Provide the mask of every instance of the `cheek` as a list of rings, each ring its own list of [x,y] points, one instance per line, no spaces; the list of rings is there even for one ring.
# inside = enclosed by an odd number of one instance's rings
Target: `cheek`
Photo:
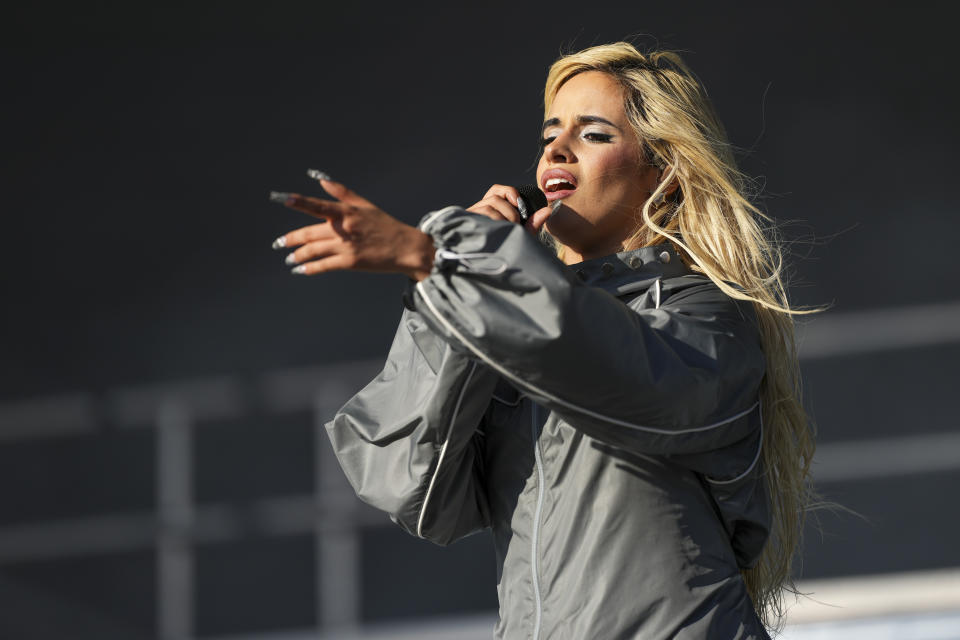
[[[543,153],[540,157],[537,164],[535,178],[537,186],[539,187],[541,183],[541,175],[546,169]]]
[[[645,174],[635,151],[627,150],[614,150],[598,158],[594,168],[597,179],[597,190],[596,197],[603,202],[608,210],[639,210],[646,198],[649,190],[645,184]]]
[[[639,186],[640,174],[640,164],[639,159],[635,151],[631,149],[619,148],[621,149],[613,149],[597,158],[595,169],[600,184],[606,187],[635,188]]]

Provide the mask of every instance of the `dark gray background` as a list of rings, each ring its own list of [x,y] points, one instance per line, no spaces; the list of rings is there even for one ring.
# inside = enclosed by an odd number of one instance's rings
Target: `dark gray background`
[[[493,182],[509,183],[532,178],[545,70],[559,52],[638,34],[638,43],[681,49],[706,86],[742,155],[743,170],[766,183],[765,207],[795,236],[829,244],[797,244],[795,300],[802,303],[835,302],[837,310],[937,300],[956,290],[960,273],[949,250],[957,224],[952,203],[958,104],[952,27],[943,13],[846,6],[840,3],[672,5],[668,3],[533,5],[383,9],[356,3],[200,3],[187,9],[125,4],[85,10],[41,3],[21,6],[4,22],[4,245],[0,270],[8,312],[3,314],[2,397],[92,388],[128,380],[153,380],[381,354],[397,317],[401,277],[348,273],[310,278],[292,277],[269,245],[276,236],[313,220],[267,202],[268,190],[320,191],[304,175],[308,166],[328,171],[406,222],[447,204],[473,204]]]
[[[834,3],[565,3],[380,7],[368,4],[203,2],[195,6],[21,3],[0,21],[3,78],[2,161],[3,224],[0,403],[67,392],[102,393],[117,386],[217,375],[250,376],[266,370],[384,356],[400,314],[403,276],[343,273],[308,278],[293,276],[269,243],[277,236],[314,220],[266,201],[269,190],[320,191],[304,174],[308,166],[325,170],[407,223],[446,204],[472,205],[492,183],[532,182],[546,68],[561,52],[628,37],[641,46],[679,49],[707,87],[747,173],[764,186],[762,204],[779,222],[791,248],[794,302],[835,305],[832,313],[957,299],[960,274],[952,249],[959,224],[954,203],[958,99],[954,26],[943,3],[894,8]],[[153,499],[151,434],[130,432],[0,445],[0,522],[14,524],[150,504]],[[955,387],[956,346],[829,360],[805,366],[808,394],[825,442],[888,433],[957,429],[949,394]],[[953,518],[929,525],[944,510],[936,498],[959,486],[956,471],[925,476],[823,487],[829,496],[869,515],[872,523],[828,515],[825,540],[811,539],[804,572],[813,577],[960,564]],[[311,624],[310,538],[293,536],[200,550],[198,629],[208,634]],[[232,499],[310,489],[309,422],[286,425],[249,424],[198,432],[197,453],[208,461],[196,485],[197,495]],[[28,612],[52,594],[146,631],[153,627],[152,555],[139,553],[0,567],[0,580]],[[435,607],[402,597],[410,585],[389,581],[426,561],[441,572],[490,549],[479,537],[440,551],[391,531],[373,530],[364,543],[372,588],[363,616],[368,619],[481,609],[494,605],[492,559],[475,562],[474,590],[436,588],[456,579],[423,579]],[[273,570],[270,589],[243,577]]]

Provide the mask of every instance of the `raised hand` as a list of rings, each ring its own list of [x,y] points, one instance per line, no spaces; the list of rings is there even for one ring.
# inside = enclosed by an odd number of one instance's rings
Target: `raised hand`
[[[273,248],[297,247],[287,257],[287,263],[298,265],[291,270],[296,274],[311,275],[340,270],[404,273],[415,280],[420,280],[428,276],[433,264],[435,250],[431,236],[394,218],[342,184],[321,176],[320,182],[326,192],[338,200],[334,201],[292,193],[275,195],[286,197],[283,201],[286,206],[321,219],[323,222],[300,228],[278,237]]]
[[[496,220],[505,220],[519,224],[521,219],[517,202],[519,195],[515,187],[507,185],[493,184],[480,201],[465,210],[489,217]],[[536,235],[553,210],[549,206],[538,210],[529,217],[524,227],[529,232]]]

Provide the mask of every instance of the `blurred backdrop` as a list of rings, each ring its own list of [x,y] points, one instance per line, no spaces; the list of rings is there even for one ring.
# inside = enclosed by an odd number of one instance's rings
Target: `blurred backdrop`
[[[3,224],[0,384],[0,638],[216,638],[345,637],[352,632],[388,637],[486,636],[495,620],[496,580],[491,540],[482,533],[443,549],[412,538],[354,498],[330,453],[321,423],[380,369],[401,312],[402,276],[347,273],[294,277],[270,245],[275,237],[314,220],[267,201],[270,189],[320,194],[305,169],[325,170],[407,223],[447,204],[473,205],[491,184],[533,182],[546,67],[561,53],[627,37],[640,46],[679,49],[705,84],[736,147],[741,168],[764,188],[759,204],[777,219],[790,249],[793,299],[798,304],[832,304],[828,312],[801,322],[806,401],[819,426],[818,489],[857,514],[823,510],[808,531],[800,578],[827,586],[878,576],[942,576],[940,594],[958,590],[960,462],[960,427],[953,406],[960,377],[960,270],[955,261],[958,88],[954,36],[944,3],[888,10],[871,3],[578,3],[385,6],[331,2],[34,3],[8,7],[0,24],[4,94],[2,102]]]

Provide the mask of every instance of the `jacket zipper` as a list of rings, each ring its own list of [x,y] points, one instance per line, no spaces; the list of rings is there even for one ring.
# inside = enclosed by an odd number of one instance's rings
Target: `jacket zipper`
[[[544,489],[544,476],[537,432],[537,406],[535,402],[531,402],[531,426],[538,480],[538,494],[534,517],[533,528],[531,540],[531,567],[533,587],[536,607],[534,628],[532,640],[538,640],[541,626],[542,608],[538,571],[538,544],[539,528]]]

